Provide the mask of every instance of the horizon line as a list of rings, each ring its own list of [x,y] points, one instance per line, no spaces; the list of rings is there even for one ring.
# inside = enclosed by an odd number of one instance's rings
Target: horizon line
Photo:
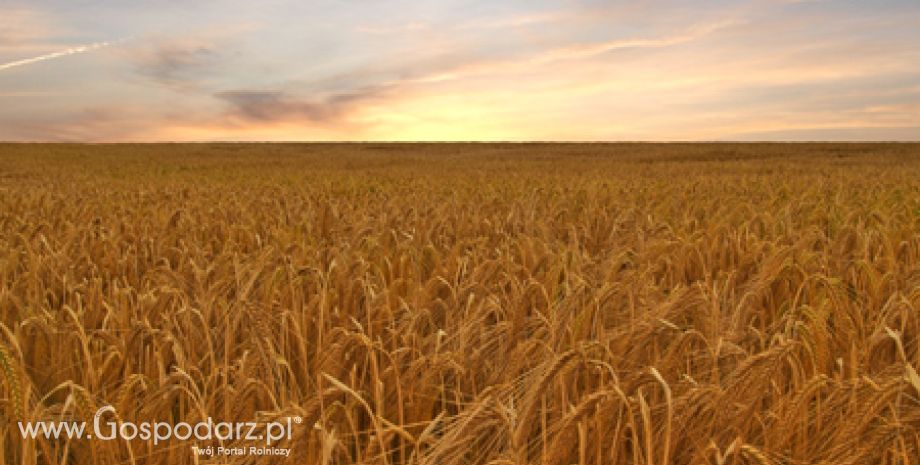
[[[102,141],[98,142],[76,141],[0,141],[0,145],[149,145],[212,144],[264,144],[291,145],[296,144],[337,145],[386,144],[400,145],[449,144],[499,144],[512,145],[543,144],[572,145],[583,144],[587,145],[620,144],[775,144],[920,144],[920,140],[823,140],[814,140],[589,140],[583,141],[571,140],[448,140],[428,141],[424,140],[404,141],[376,140],[334,140],[330,141],[292,140],[271,141],[267,140],[249,140],[237,141],[203,140],[175,141],[171,140],[155,141],[122,141],[114,142]]]

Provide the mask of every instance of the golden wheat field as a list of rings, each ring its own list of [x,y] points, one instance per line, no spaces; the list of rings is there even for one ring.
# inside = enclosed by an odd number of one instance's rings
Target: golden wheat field
[[[187,145],[0,145],[0,464],[336,464],[413,465],[920,464],[920,145],[902,144],[506,144],[196,144]],[[272,446],[289,450],[286,456],[248,453],[249,438],[179,440],[24,437],[22,422],[87,421],[105,405],[117,422],[291,422],[289,431]],[[200,455],[207,446],[248,452]]]

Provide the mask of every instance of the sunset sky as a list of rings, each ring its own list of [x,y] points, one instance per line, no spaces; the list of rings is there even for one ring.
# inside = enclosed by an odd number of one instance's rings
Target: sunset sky
[[[0,0],[0,140],[96,141],[277,140],[920,140],[920,4],[917,0],[843,1],[638,1],[280,0],[149,0],[145,1],[61,0]]]

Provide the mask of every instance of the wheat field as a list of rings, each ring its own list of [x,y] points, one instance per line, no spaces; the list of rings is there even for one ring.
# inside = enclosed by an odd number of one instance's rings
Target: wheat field
[[[0,464],[338,464],[413,465],[920,464],[920,144],[302,144],[0,145]],[[75,419],[88,421],[101,406],[112,406],[124,421],[194,422],[213,419],[266,422],[295,417],[301,421],[281,443],[291,456],[200,457],[193,452],[194,441],[166,441],[23,438],[17,422]]]

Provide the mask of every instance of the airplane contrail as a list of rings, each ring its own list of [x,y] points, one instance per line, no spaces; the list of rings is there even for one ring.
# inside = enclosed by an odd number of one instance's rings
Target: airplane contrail
[[[104,41],[81,46],[74,47],[59,51],[26,59],[0,64],[0,71],[20,66],[71,55],[88,52],[112,45],[121,41]]]

